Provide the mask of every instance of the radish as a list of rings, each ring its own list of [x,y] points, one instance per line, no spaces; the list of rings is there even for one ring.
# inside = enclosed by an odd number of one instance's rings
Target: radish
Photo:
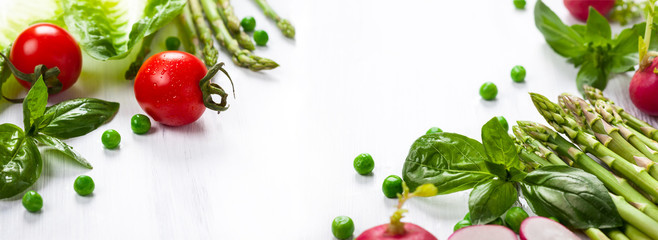
[[[553,240],[557,239],[564,240],[581,240],[575,234],[565,227],[557,222],[548,218],[536,216],[534,216],[525,219],[521,224],[519,233],[522,240]]]
[[[597,10],[601,15],[606,15],[613,8],[615,4],[615,0],[563,0],[564,4],[573,17],[581,21],[586,21],[588,17],[589,11],[590,6]]]
[[[398,195],[398,204],[397,209],[394,214],[390,217],[390,223],[380,225],[369,229],[365,231],[354,240],[437,240],[437,238],[426,230],[419,226],[411,223],[407,223],[399,221],[404,217],[403,214],[408,210],[402,209],[402,205],[409,199],[415,197],[428,197],[436,195],[438,191],[434,185],[430,184],[425,184],[418,187],[413,193],[409,193],[409,189],[403,181],[403,193]]]
[[[479,239],[496,240],[517,240],[517,237],[515,233],[509,229],[503,226],[497,225],[476,225],[463,228],[453,233],[447,240],[475,240]]]
[[[640,61],[639,68],[635,73],[631,81],[629,88],[629,94],[632,101],[637,108],[646,113],[652,115],[658,115],[658,72],[656,72],[658,65],[658,61],[655,57],[658,53],[648,51],[648,47],[650,42],[651,33],[651,29],[653,18],[653,14],[648,14],[646,23],[645,38],[638,41],[639,49],[639,57]],[[654,6],[652,1],[649,1],[650,7],[653,11]],[[653,60],[648,59],[650,56],[654,56]]]

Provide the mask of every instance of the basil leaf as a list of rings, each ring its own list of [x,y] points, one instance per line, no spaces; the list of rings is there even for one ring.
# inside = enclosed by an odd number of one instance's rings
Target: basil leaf
[[[421,185],[427,183],[433,184],[438,188],[439,194],[446,194],[469,189],[484,180],[489,179],[495,176],[489,173],[484,163],[486,158],[483,146],[477,141],[459,134],[443,132],[425,135],[416,140],[412,146],[404,164],[403,171],[403,179],[412,190]]]
[[[46,145],[53,148],[53,149],[58,151],[71,158],[83,166],[89,169],[93,168],[91,164],[83,157],[73,150],[70,146],[58,139],[44,134],[38,134],[35,138],[40,144]]]
[[[33,85],[29,91],[23,102],[24,128],[29,133],[33,123],[44,114],[46,108],[48,97],[47,88],[41,76],[39,79]]]
[[[547,217],[552,216],[558,218],[561,223],[569,227],[578,229],[597,228],[607,228],[618,227],[622,225],[622,220],[612,200],[603,184],[594,176],[579,169],[573,168],[566,166],[548,166],[536,170],[528,174],[521,184],[523,194],[530,206],[536,214]]]
[[[47,108],[45,113],[41,121],[38,131],[47,135],[58,138],[65,139],[84,135],[94,130],[112,118],[117,112],[120,104],[115,102],[110,102],[92,98],[79,98],[62,102]]]
[[[501,124],[496,117],[494,117],[482,126],[481,134],[485,151],[488,157],[488,162],[503,166],[503,170],[507,170],[513,168],[520,168],[520,161],[517,152],[516,146],[513,140]],[[506,177],[500,177],[503,179]]]
[[[581,66],[576,78],[576,82],[578,89],[581,93],[584,93],[583,85],[588,85],[600,89],[604,89],[607,85],[609,73],[609,69],[605,67],[599,66],[595,60],[590,60],[584,62]]]
[[[492,179],[477,185],[470,194],[469,199],[469,209],[471,218],[471,222],[475,225],[488,223],[498,218],[508,210],[518,200],[518,193],[512,182],[508,182],[496,179]]]
[[[130,51],[143,37],[151,34],[169,22],[181,12],[186,4],[186,0],[148,0],[144,9],[131,9],[118,2],[109,0],[63,0],[64,20],[70,31],[76,38],[83,48],[89,55],[98,60],[119,59],[126,57]],[[141,11],[141,16],[135,23],[128,17],[136,13],[129,14],[125,12],[136,11]]]
[[[611,29],[609,24],[606,18],[600,14],[597,10],[590,6],[588,18],[586,24],[587,31],[585,36],[587,41],[598,40],[598,41],[605,40],[611,40]]]
[[[11,197],[25,190],[37,181],[40,176],[42,168],[42,160],[38,148],[31,137],[26,137],[24,133],[18,126],[11,124],[2,124],[0,127],[0,199]]]
[[[536,3],[534,11],[535,25],[542,34],[549,45],[554,51],[562,56],[571,58],[574,57],[579,57],[587,52],[586,43],[582,36],[578,34],[575,30],[564,24],[557,15],[540,0]]]

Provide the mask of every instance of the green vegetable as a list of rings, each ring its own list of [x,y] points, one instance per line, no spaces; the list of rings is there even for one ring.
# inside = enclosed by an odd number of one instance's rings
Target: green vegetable
[[[256,49],[251,39],[240,27],[240,23],[237,16],[235,14],[233,8],[230,3],[230,0],[217,0],[217,5],[223,20],[226,24],[227,29],[231,32],[232,36],[238,41],[239,45],[243,48],[252,51]]]
[[[456,231],[462,228],[467,227],[472,225],[471,221],[466,219],[462,220],[458,221],[453,228],[453,231]]]
[[[382,186],[382,190],[385,196],[389,198],[397,198],[397,195],[402,193],[403,191],[402,183],[403,183],[402,179],[398,176],[394,175],[390,175],[383,181]]]
[[[24,132],[16,125],[5,123],[0,126],[0,199],[11,197],[23,191],[36,182],[40,176],[42,169],[42,159],[34,139],[30,136],[25,136]]]
[[[526,4],[526,1],[524,0],[513,0],[514,6],[518,9],[524,9]]]
[[[39,126],[39,132],[43,133],[50,136],[62,139],[66,139],[84,135],[96,129],[113,117],[119,108],[119,103],[90,98],[79,98],[58,103],[50,107],[46,108],[43,118],[43,122]]]
[[[332,223],[332,232],[334,236],[338,239],[342,239],[341,240],[350,238],[352,236],[355,229],[352,219],[346,216],[339,216],[335,218],[334,219]]]
[[[512,207],[512,208],[508,210],[506,214],[505,213],[504,221],[506,225],[507,226],[515,232],[518,233],[520,228],[521,222],[530,216],[521,208],[519,207]]]
[[[147,133],[150,129],[151,127],[151,123],[150,118],[143,114],[136,114],[132,116],[131,121],[131,128],[134,133],[139,134],[143,134]]]
[[[505,130],[506,131],[510,130],[509,129],[509,125],[506,119],[502,116],[496,116],[496,117],[500,124]]]
[[[472,223],[477,225],[484,224],[494,221],[507,211],[518,199],[517,192],[514,183],[496,179],[492,179],[477,185],[472,191],[469,197],[469,210],[471,214],[471,219]]]
[[[37,192],[33,191],[29,191],[27,192],[26,192],[22,199],[22,203],[25,208],[30,212],[37,212],[41,210],[43,206],[43,200],[41,196]]]
[[[490,82],[485,82],[480,88],[479,92],[481,97],[486,100],[491,100],[495,99],[498,92],[497,86],[494,83]]]
[[[10,3],[10,2],[3,4],[2,8],[4,12],[4,16],[0,21],[0,26],[2,26],[2,31],[0,31],[0,49],[8,50],[10,45],[18,36],[18,35],[28,27],[39,22],[49,22],[59,26],[64,26],[63,20],[61,19],[63,10],[60,6],[60,2],[51,0],[32,0],[30,1],[18,1]],[[5,56],[9,56],[7,53]]]
[[[471,221],[470,212],[468,212],[464,217],[464,218],[462,219],[467,220],[470,222]]]
[[[441,128],[435,127],[431,127],[431,128],[427,130],[426,134],[438,133],[443,132]]]
[[[181,42],[179,38],[178,37],[170,36],[165,41],[166,49],[171,51],[172,50],[177,50],[180,48]]]
[[[373,159],[371,155],[367,153],[362,153],[355,158],[353,164],[354,168],[359,174],[364,175],[371,173],[375,166],[374,160]]]
[[[557,218],[553,217],[547,217],[550,219],[559,223],[560,222]]]
[[[94,190],[95,188],[95,184],[92,178],[86,175],[82,175],[78,177],[77,177],[74,183],[74,189],[79,195],[84,196],[91,194]]]
[[[192,54],[201,59],[203,59],[203,53],[201,49],[201,45],[193,16],[191,9],[189,4],[186,4],[182,12],[178,17],[179,24],[182,28],[182,32],[184,36],[182,41],[186,52]]]
[[[144,37],[139,52],[135,58],[135,59],[130,65],[126,71],[124,75],[126,80],[134,80],[142,65],[151,50],[151,45],[156,33],[152,34]]]
[[[503,180],[507,180],[508,173],[512,168],[521,169],[520,162],[514,142],[505,129],[497,117],[494,117],[487,122],[482,128],[481,133],[485,151],[488,157],[485,162],[490,172],[496,175]],[[507,209],[504,209],[498,216],[502,215]]]
[[[105,131],[102,135],[101,139],[104,146],[109,149],[112,149],[117,148],[121,140],[121,136],[120,135],[116,130],[110,129]]]
[[[492,221],[486,224],[489,225],[499,225],[504,226],[504,224],[503,220],[499,217],[497,218]]]
[[[652,219],[645,215],[639,210],[624,200],[624,198],[613,194],[610,194],[617,207],[622,218],[632,226],[638,229],[652,239],[658,239],[658,222]]]
[[[286,19],[281,18],[272,8],[268,3],[266,0],[254,0],[260,7],[263,11],[265,15],[276,22],[278,28],[282,31],[283,35],[289,38],[294,38],[295,34],[295,29],[290,22]]]
[[[190,0],[188,1],[192,14],[193,18],[197,28],[199,38],[203,44],[203,51],[204,61],[208,66],[212,66],[216,64],[218,55],[218,50],[214,46],[214,41],[212,37],[212,32],[211,28],[206,21],[204,14],[203,9],[199,0]],[[212,6],[216,13],[216,7]],[[210,20],[210,16],[206,16],[209,20]]]
[[[269,39],[268,34],[263,30],[258,30],[254,32],[253,37],[257,45],[261,46],[265,46],[267,43]]]
[[[251,32],[254,31],[256,24],[256,22],[254,18],[250,16],[246,16],[248,17],[245,17],[241,20],[240,25],[242,26],[243,30],[247,32]]]
[[[513,67],[511,71],[511,77],[514,82],[523,82],[525,79],[526,75],[526,71],[524,67],[520,65],[517,65]]]

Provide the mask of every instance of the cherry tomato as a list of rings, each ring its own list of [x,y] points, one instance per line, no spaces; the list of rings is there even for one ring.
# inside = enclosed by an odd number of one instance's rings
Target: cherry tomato
[[[564,4],[571,14],[573,16],[577,19],[581,21],[586,21],[588,17],[589,13],[589,8],[590,6],[597,10],[602,16],[608,14],[615,4],[615,0],[563,0]]]
[[[82,64],[82,57],[80,48],[72,36],[65,30],[58,26],[48,23],[39,23],[29,27],[22,32],[13,43],[10,55],[10,59],[13,65],[20,71],[26,73],[34,73],[34,68],[38,65],[43,64],[48,68],[59,67],[60,73],[57,78],[62,84],[62,91],[71,87],[77,80],[81,72]],[[18,82],[26,88],[30,88],[32,83],[19,79]]]

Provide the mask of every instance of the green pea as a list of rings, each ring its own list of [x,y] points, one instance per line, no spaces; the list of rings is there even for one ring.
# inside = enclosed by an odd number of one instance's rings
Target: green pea
[[[462,228],[467,227],[472,225],[471,221],[466,219],[462,220],[458,221],[453,228],[453,231],[456,231]]]
[[[471,221],[470,212],[468,212],[464,217],[464,218],[462,219],[467,220]]]
[[[497,218],[491,222],[488,223],[488,225],[504,225],[503,220],[501,218]]]
[[[514,0],[513,2],[516,8],[519,9],[524,9],[526,4],[526,1],[524,0]]]
[[[245,32],[249,32],[254,31],[256,24],[256,22],[254,18],[250,16],[246,16],[248,17],[244,17],[241,21],[240,24]]]
[[[338,239],[342,239],[341,240],[350,238],[352,236],[355,229],[352,219],[346,216],[338,216],[333,220],[332,225],[332,232],[334,236]]]
[[[511,71],[511,77],[514,82],[523,82],[525,79],[526,75],[526,71],[524,67],[520,65],[517,65],[513,67]]]
[[[482,98],[486,100],[491,100],[495,99],[498,92],[497,86],[494,83],[490,82],[485,82],[481,87],[479,92]]]
[[[385,196],[389,198],[396,198],[397,194],[401,194],[403,191],[402,184],[402,180],[399,176],[393,175],[389,175],[384,181],[382,185],[382,190]]]
[[[268,35],[265,31],[261,30],[258,30],[254,32],[253,37],[257,45],[261,46],[265,46],[267,43],[269,39]]]
[[[426,134],[438,133],[443,132],[441,128],[435,127],[430,128],[429,130],[427,130]]]
[[[509,130],[509,126],[507,120],[502,116],[496,116],[496,117],[499,122],[503,127],[507,132]]]
[[[509,228],[518,233],[522,221],[529,217],[529,216],[522,208],[518,207],[512,207],[512,208],[508,210],[504,217],[505,223]]]
[[[82,175],[78,177],[77,177],[74,183],[74,189],[79,195],[84,196],[91,194],[94,190],[95,188],[95,184],[92,178],[86,175]]]
[[[115,130],[111,129],[105,131],[102,135],[101,139],[104,146],[109,149],[113,149],[117,147],[121,141],[121,137],[119,133]]]
[[[43,200],[42,198],[37,192],[33,191],[29,191],[27,192],[26,192],[22,199],[22,203],[23,205],[26,209],[27,210],[31,212],[36,212],[40,210],[43,206]]]
[[[141,114],[135,114],[131,119],[131,128],[134,133],[139,134],[144,134],[146,133],[150,130],[151,126],[151,122],[149,118],[145,115]]]
[[[181,42],[179,38],[178,37],[170,36],[165,41],[166,46],[167,50],[177,50],[180,48]]]
[[[364,175],[371,173],[375,166],[374,160],[373,159],[371,155],[367,153],[362,153],[355,158],[353,164],[354,168],[359,174]]]

